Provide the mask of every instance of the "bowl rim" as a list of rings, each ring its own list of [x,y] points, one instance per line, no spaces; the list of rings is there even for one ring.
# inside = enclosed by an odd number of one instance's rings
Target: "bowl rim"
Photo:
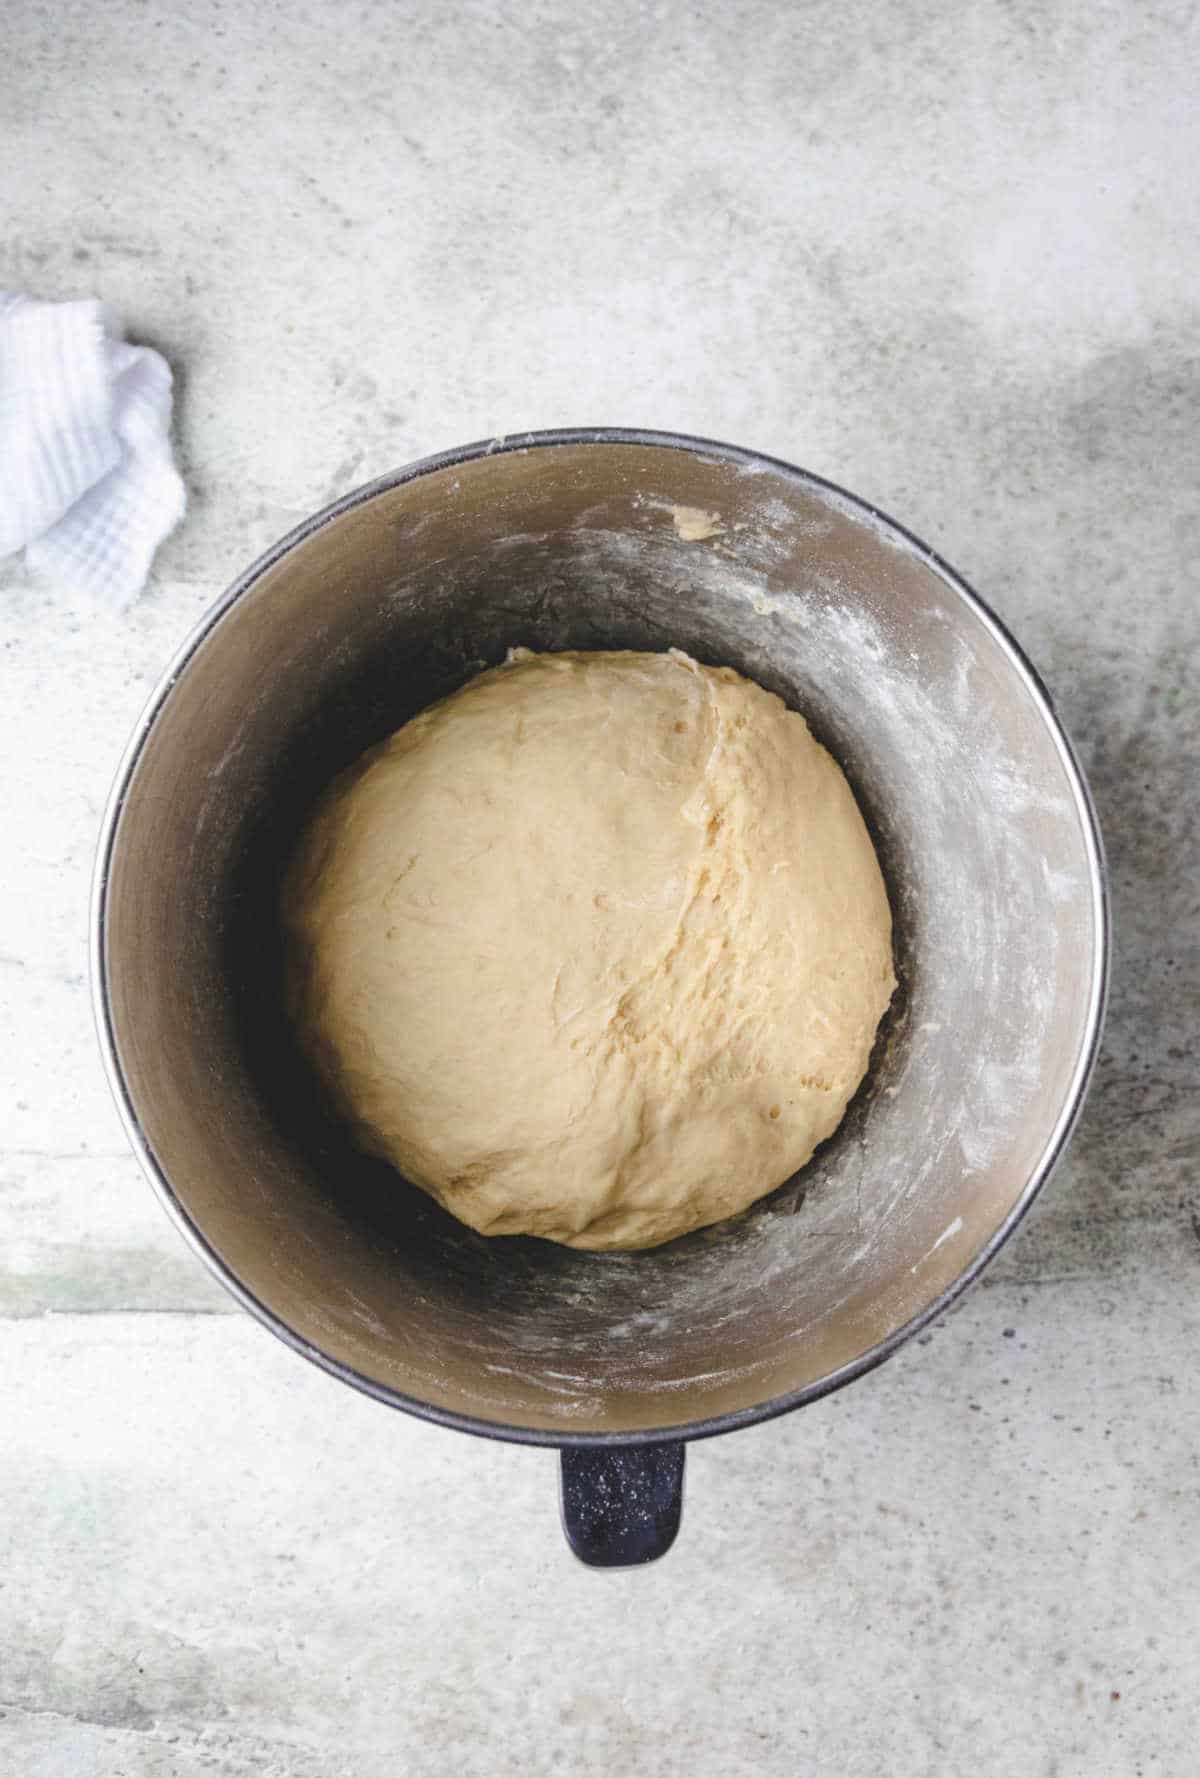
[[[827,479],[763,452],[688,434],[636,428],[580,427],[502,434],[420,458],[349,492],[300,522],[255,559],[209,607],[171,659],[144,707],[121,759],[100,828],[91,899],[90,954],[93,1013],[108,1083],[133,1151],[171,1218],[194,1251],[240,1305],[292,1349],[326,1372],[374,1399],[445,1427],[503,1441],[554,1448],[651,1445],[707,1438],[776,1418],[832,1393],[874,1369],[950,1307],[986,1267],[1026,1215],[1068,1143],[1082,1109],[1103,1031],[1110,968],[1111,928],[1109,873],[1093,797],[1073,746],[1055,711],[1050,693],[1023,649],[988,605],[940,555],[881,508]],[[239,1278],[186,1209],[154,1153],[141,1124],[117,1051],[106,957],[108,897],[120,819],[138,762],[158,718],[188,663],[230,610],[281,558],[345,512],[420,477],[488,456],[576,445],[630,445],[673,450],[777,474],[846,508],[851,516],[891,533],[947,584],[989,630],[1032,698],[1057,750],[1071,788],[1087,854],[1095,943],[1081,1047],[1064,1101],[1036,1166],[1006,1217],[948,1287],[918,1313],[877,1343],[817,1381],[750,1407],[662,1427],[607,1431],[524,1427],[448,1409],[383,1384],[304,1338]]]

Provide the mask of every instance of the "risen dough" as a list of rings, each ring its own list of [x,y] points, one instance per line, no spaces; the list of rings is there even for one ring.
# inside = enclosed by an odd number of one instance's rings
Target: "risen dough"
[[[334,784],[304,837],[284,889],[291,1007],[303,1041],[362,1140],[469,1225],[487,1234],[531,1233],[584,1249],[648,1247],[733,1214],[780,1184],[833,1132],[864,1073],[878,1023],[894,989],[889,904],[872,844],[841,769],[781,701],[727,669],[703,668],[682,654],[594,653],[535,656],[523,650],[409,723]]]

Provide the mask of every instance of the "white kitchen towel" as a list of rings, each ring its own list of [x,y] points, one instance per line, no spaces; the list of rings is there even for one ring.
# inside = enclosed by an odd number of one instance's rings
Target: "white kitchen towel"
[[[157,546],[182,517],[186,502],[185,487],[174,465],[170,441],[172,377],[160,353],[124,342],[119,317],[97,300],[49,302],[0,291],[0,559],[24,547],[28,566],[87,593],[123,606],[143,588]]]

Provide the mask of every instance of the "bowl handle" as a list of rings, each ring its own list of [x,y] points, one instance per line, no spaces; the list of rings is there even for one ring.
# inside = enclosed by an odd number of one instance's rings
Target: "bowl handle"
[[[650,1562],[664,1555],[674,1541],[681,1519],[685,1447],[682,1442],[652,1444],[570,1447],[560,1450],[560,1496],[564,1533],[573,1552],[583,1563],[595,1567],[628,1567]]]

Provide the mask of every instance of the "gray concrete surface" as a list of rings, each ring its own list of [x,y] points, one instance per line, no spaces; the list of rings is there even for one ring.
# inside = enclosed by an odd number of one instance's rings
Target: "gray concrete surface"
[[[179,442],[193,507],[138,608],[121,618],[2,570],[4,871],[0,874],[0,1121],[0,1770],[27,1778],[374,1778],[530,1774],[988,1778],[1187,1778],[1200,1767],[1200,1407],[1196,1365],[1200,1247],[1194,1031],[1200,996],[1196,674],[1200,353],[1200,25],[1195,5],[980,4],[503,6],[13,3],[4,12],[0,64],[1,286],[105,297],[177,367]],[[793,1418],[695,1449],[683,1537],[666,1563],[639,1576],[596,1577],[574,1566],[558,1536],[550,1455],[478,1443],[389,1414],[307,1368],[234,1309],[181,1245],[128,1156],[94,1054],[85,976],[86,888],[99,812],[126,733],[167,654],[232,574],[300,514],[409,456],[498,430],[601,421],[687,429],[762,447],[853,486],[928,538],[990,598],[1037,659],[1091,771],[1111,854],[1119,950],[1107,1042],[1085,1123],[1033,1219],[955,1313],[870,1379]]]

